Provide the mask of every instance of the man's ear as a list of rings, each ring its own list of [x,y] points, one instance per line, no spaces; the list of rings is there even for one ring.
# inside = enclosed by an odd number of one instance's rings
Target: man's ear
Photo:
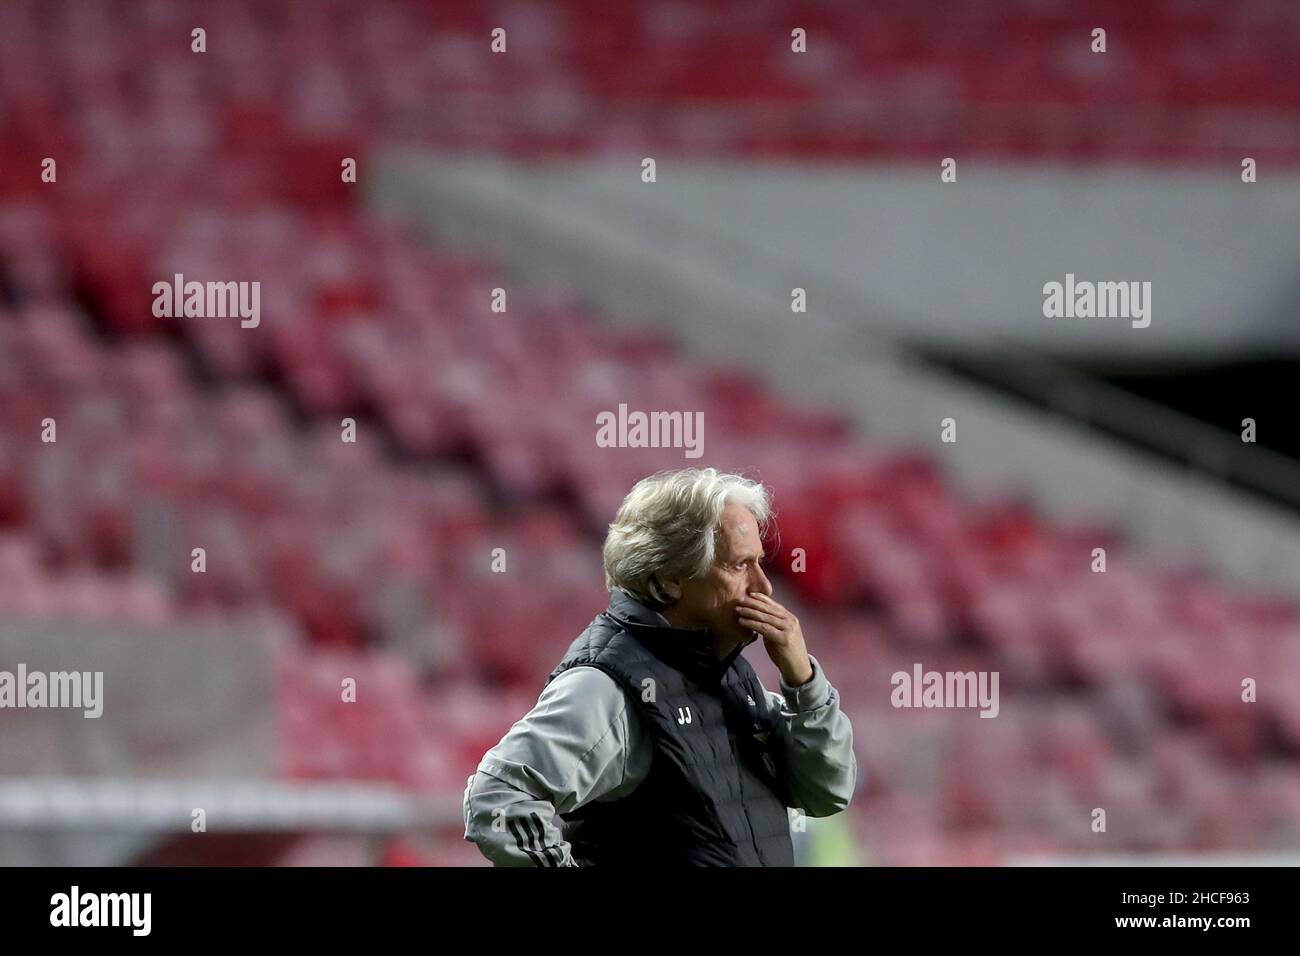
[[[679,600],[682,595],[682,587],[679,579],[673,579],[657,578],[661,592],[673,602]]]

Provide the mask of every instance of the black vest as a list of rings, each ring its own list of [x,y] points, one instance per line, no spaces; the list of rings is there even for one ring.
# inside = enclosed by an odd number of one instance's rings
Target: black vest
[[[779,709],[770,707],[756,674],[737,648],[725,661],[718,661],[710,632],[669,627],[657,612],[616,589],[606,610],[574,641],[546,683],[573,666],[599,667],[620,685],[655,745],[649,776],[625,799],[593,803],[560,818],[575,859],[583,865],[789,866],[793,864],[784,760],[773,733],[780,719]]]

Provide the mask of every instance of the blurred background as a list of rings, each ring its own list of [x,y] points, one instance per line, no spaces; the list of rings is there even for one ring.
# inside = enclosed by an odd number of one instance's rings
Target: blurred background
[[[761,478],[773,491],[780,529],[770,574],[853,717],[861,784],[851,810],[796,836],[804,863],[871,865],[1300,860],[1300,446],[1293,416],[1300,344],[1300,7],[1292,1],[572,2],[9,0],[0,5],[0,669],[103,671],[105,712],[0,709],[0,864],[482,865],[462,835],[461,794],[479,759],[535,701],[553,664],[606,601],[599,552],[605,526],[634,480],[659,469],[708,464]],[[686,461],[680,449],[597,448],[595,414],[628,408],[704,412],[704,457]],[[892,709],[890,674],[926,670],[998,670],[1001,712]],[[1042,287],[1078,279],[1152,282],[1151,320],[1044,318]],[[185,280],[261,282],[261,320],[154,317],[152,286]],[[750,652],[766,685],[777,686],[769,661]]]

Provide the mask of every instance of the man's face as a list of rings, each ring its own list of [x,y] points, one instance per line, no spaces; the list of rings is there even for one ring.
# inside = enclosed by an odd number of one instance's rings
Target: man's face
[[[752,513],[742,505],[732,503],[724,508],[716,539],[714,562],[703,576],[681,582],[681,597],[673,604],[670,620],[678,626],[707,627],[714,633],[719,647],[732,647],[750,638],[753,634],[737,622],[738,602],[751,591],[772,595],[772,587],[760,564],[764,555],[757,522]]]

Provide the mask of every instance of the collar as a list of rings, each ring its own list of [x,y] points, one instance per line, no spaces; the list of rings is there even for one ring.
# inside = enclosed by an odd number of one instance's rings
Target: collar
[[[749,644],[758,639],[754,635],[740,644],[722,661],[717,659],[714,634],[708,629],[677,628],[671,625],[661,611],[663,605],[644,603],[622,590],[614,589],[606,613],[663,662],[701,682],[717,683]]]

